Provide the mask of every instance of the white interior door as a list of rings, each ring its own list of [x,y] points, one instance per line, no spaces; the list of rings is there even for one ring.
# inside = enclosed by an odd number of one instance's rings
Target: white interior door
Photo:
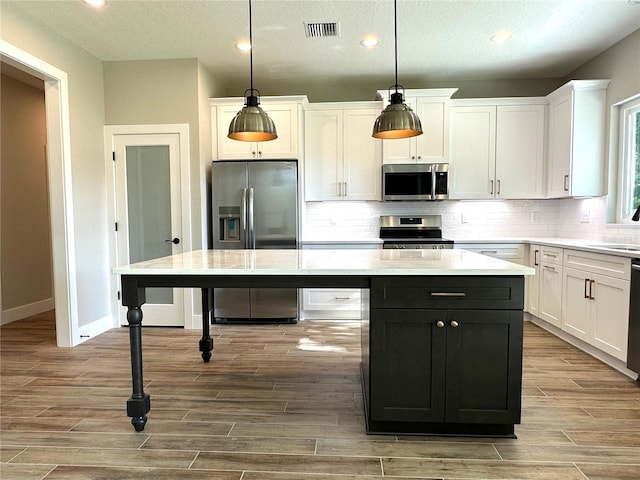
[[[182,216],[180,183],[180,136],[176,133],[163,133],[159,134],[114,135],[117,239],[117,262],[120,266],[183,252],[182,231]],[[147,289],[143,326],[184,326],[183,289],[153,288]],[[120,324],[126,325],[126,309],[120,307]]]

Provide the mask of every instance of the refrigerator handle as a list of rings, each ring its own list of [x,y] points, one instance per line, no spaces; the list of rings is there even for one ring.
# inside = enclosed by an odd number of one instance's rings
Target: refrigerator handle
[[[247,249],[249,244],[248,225],[248,219],[247,196],[247,189],[243,187],[241,195],[241,206],[242,210],[241,215],[241,220],[242,224],[241,226],[242,244],[243,248]]]
[[[254,189],[249,187],[248,192],[248,230],[249,234],[248,247],[250,249],[255,249],[256,247],[255,241],[254,220]]]

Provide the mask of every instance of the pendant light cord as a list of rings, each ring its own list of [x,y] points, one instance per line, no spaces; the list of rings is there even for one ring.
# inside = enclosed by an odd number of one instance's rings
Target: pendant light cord
[[[396,95],[398,92],[398,55],[397,22],[397,0],[394,0],[394,28],[395,50],[395,87]]]
[[[250,95],[253,95],[254,88],[253,87],[253,65],[252,54],[253,50],[252,33],[252,4],[251,0],[249,0],[249,27],[250,49]]]

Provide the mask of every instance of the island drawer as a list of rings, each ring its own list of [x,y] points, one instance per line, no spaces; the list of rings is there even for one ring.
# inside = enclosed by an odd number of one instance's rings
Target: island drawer
[[[384,308],[407,309],[416,308],[499,309],[522,309],[524,304],[524,278],[512,276],[432,276],[430,277],[377,277],[372,279],[371,286],[371,308]]]

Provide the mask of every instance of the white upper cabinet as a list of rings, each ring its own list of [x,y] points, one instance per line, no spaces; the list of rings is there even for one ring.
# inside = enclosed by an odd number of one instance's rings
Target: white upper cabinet
[[[604,160],[605,144],[606,92],[609,80],[574,80],[561,87],[547,96],[549,103],[547,170],[547,197],[554,198],[580,196],[596,196],[604,194]]]
[[[380,112],[379,102],[353,102],[353,104],[345,103],[333,103],[311,104],[305,114],[305,154],[304,159],[305,201],[342,200],[380,200],[381,167],[381,141],[371,136],[373,125]]]
[[[383,148],[383,163],[434,163],[447,162],[448,158],[449,138],[449,111],[450,97],[459,89],[430,89],[406,90],[405,103],[413,109],[420,119],[424,134],[418,136],[405,139],[382,140]],[[382,96],[384,103],[383,108],[388,105],[388,90],[377,92]]]
[[[457,100],[451,108],[450,166],[451,178],[450,198],[467,199],[486,199],[497,198],[508,199],[541,198],[544,194],[543,174],[545,146],[545,100],[540,98],[525,99],[505,99]]]
[[[270,97],[261,99],[261,107],[272,119],[276,126],[278,138],[267,142],[246,142],[234,140],[227,138],[229,124],[244,104],[244,99],[238,98],[212,99],[211,103],[213,154],[214,159],[224,160],[271,159],[298,159],[300,155],[301,113],[302,105],[306,97]]]

